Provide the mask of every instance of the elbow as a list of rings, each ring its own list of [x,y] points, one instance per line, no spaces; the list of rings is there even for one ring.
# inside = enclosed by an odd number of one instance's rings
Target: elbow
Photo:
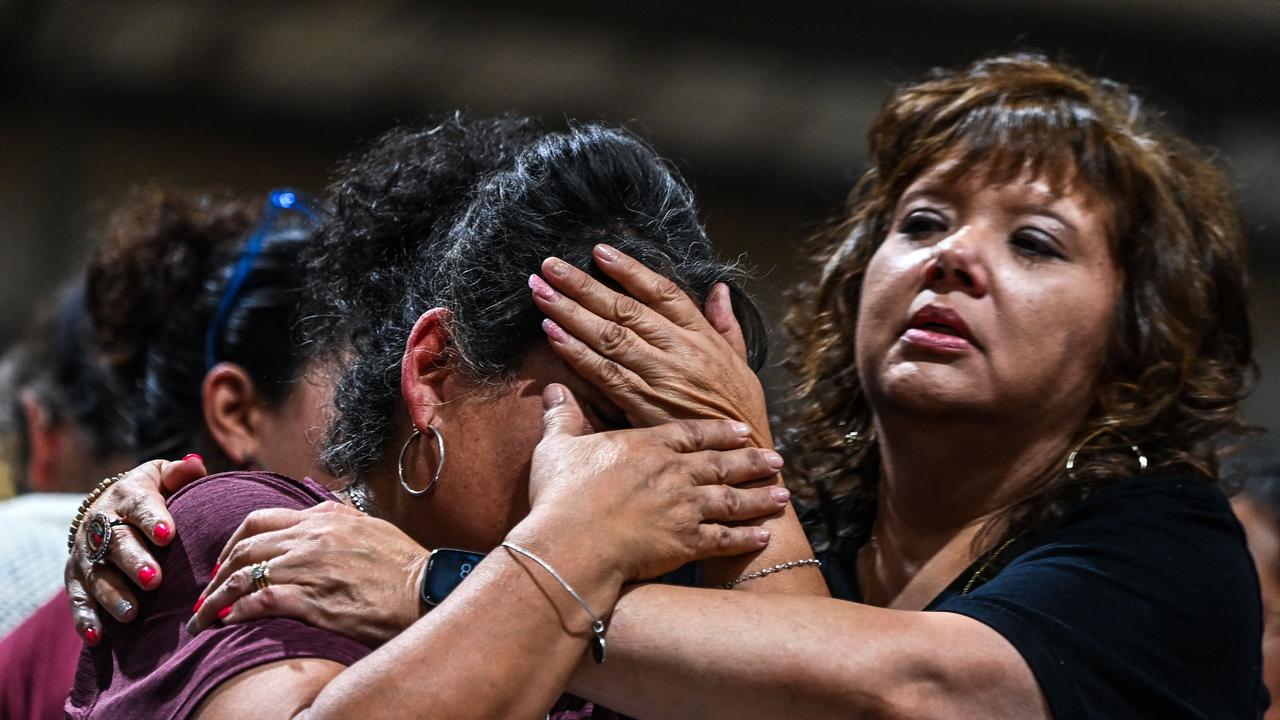
[[[876,720],[952,720],[958,717],[1006,717],[1001,709],[1017,703],[1018,692],[1009,685],[1007,673],[1001,663],[971,656],[958,663],[934,662],[920,663],[879,685],[878,689],[856,716]]]

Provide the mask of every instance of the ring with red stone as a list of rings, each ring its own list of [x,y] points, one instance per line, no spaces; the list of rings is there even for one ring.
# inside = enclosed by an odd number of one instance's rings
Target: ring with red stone
[[[112,527],[127,524],[123,519],[111,519],[102,513],[95,513],[87,527],[85,539],[85,545],[90,561],[96,563],[104,562],[109,553],[113,532]]]

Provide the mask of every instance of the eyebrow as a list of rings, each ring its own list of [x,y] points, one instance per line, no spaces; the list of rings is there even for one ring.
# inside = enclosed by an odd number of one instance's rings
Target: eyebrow
[[[1020,203],[1009,207],[1015,214],[1026,215],[1037,215],[1049,218],[1057,222],[1073,233],[1078,234],[1079,231],[1077,225],[1069,220],[1063,215],[1042,204]]]
[[[918,200],[930,200],[953,204],[955,192],[942,184],[929,184],[909,190],[898,199],[898,206],[903,206]]]

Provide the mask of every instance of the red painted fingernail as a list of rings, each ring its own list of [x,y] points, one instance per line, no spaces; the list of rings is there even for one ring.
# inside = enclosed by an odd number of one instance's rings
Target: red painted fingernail
[[[138,571],[137,575],[140,582],[145,586],[151,583],[157,575],[156,569],[148,565],[143,565]]]
[[[212,571],[211,576],[216,576],[221,566],[221,562],[217,562],[214,566]]]
[[[528,285],[535,295],[544,300],[549,301],[554,301],[556,297],[556,293],[542,278],[535,274],[529,276]]]
[[[204,462],[202,458],[199,454],[195,453],[189,453],[181,459],[184,461],[195,460],[200,462]]]
[[[205,601],[205,597],[199,597],[195,603],[193,609],[193,614],[198,612],[202,606]]]
[[[171,533],[169,526],[163,522],[158,522],[153,529],[153,533],[156,539],[162,541],[167,539]]]
[[[232,606],[227,606],[222,609],[218,611],[217,616],[219,620],[224,620],[232,611]]]
[[[561,327],[553,321],[545,318],[542,322],[542,328],[552,341],[562,343],[566,341],[567,335]]]
[[[612,262],[618,259],[618,254],[611,246],[604,244],[597,244],[594,248],[595,253],[601,259],[608,262]]]
[[[88,626],[84,632],[84,636],[89,645],[96,646],[99,641],[100,637],[98,629],[93,626]]]

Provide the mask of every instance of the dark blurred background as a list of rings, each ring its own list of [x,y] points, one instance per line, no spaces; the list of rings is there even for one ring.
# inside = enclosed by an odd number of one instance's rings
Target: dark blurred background
[[[1088,71],[1129,83],[1166,112],[1172,124],[1214,150],[1234,181],[1252,235],[1255,336],[1264,377],[1248,409],[1252,421],[1280,428],[1279,385],[1267,373],[1280,366],[1280,123],[1280,0],[897,0],[879,3],[797,0],[752,10],[749,3],[651,1],[625,4],[583,0],[449,3],[291,1],[277,2],[90,0],[0,0],[0,315],[0,347],[7,344],[41,298],[83,260],[95,222],[130,186],[155,179],[195,188],[233,187],[256,192],[284,184],[320,191],[336,158],[387,126],[458,106],[483,111],[514,109],[560,123],[565,117],[626,123],[676,161],[698,190],[710,228],[727,255],[745,251],[761,274],[756,286],[778,320],[802,240],[835,209],[863,166],[864,129],[890,88],[936,65],[961,65],[983,54],[1028,48],[1072,60]]]

